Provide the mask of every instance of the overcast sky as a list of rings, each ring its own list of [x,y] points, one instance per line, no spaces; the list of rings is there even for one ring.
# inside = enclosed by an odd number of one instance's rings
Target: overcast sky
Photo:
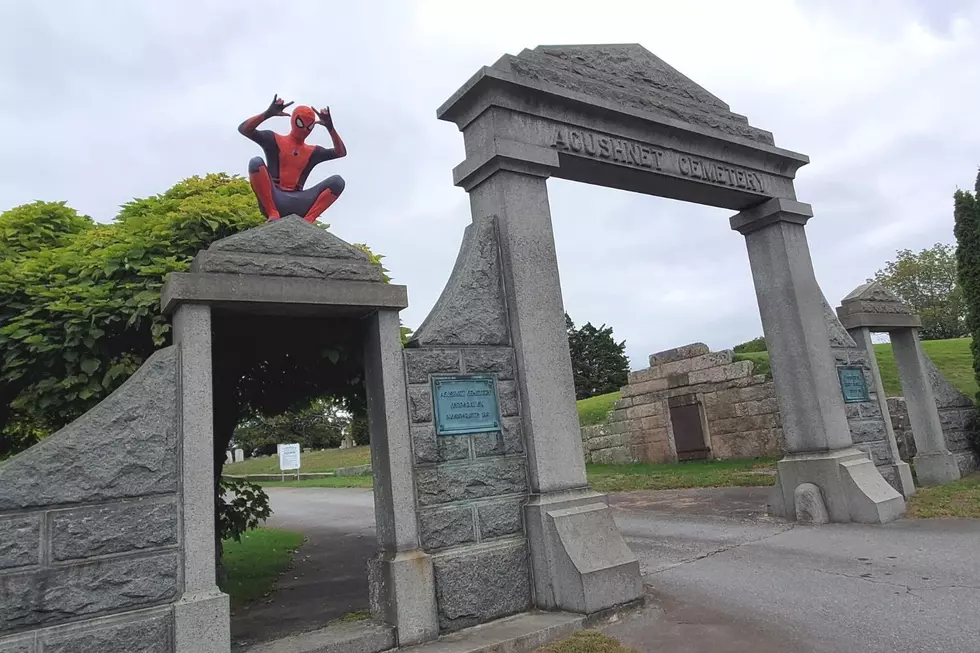
[[[0,2],[0,162],[0,211],[35,199],[62,200],[100,221],[109,221],[126,200],[161,192],[184,177],[215,171],[242,174],[258,147],[235,132],[239,121],[264,109],[274,93],[300,104],[330,105],[350,156],[318,167],[310,182],[338,172],[348,181],[344,196],[323,217],[337,235],[385,254],[395,282],[408,285],[411,305],[402,315],[407,326],[418,327],[448,279],[469,214],[465,193],[452,185],[451,169],[463,160],[463,140],[454,125],[436,120],[434,110],[480,67],[529,46],[566,43],[640,43],[775,136],[777,145],[812,157],[797,175],[797,195],[816,211],[808,230],[817,278],[833,305],[902,248],[919,249],[952,240],[952,192],[972,187],[980,159],[980,0],[631,1],[504,0],[482,3],[453,0],[324,1],[178,0],[50,0],[43,2]],[[609,323],[627,344],[633,367],[643,367],[649,353],[699,340],[723,349],[762,333],[743,240],[727,226],[731,212],[552,179],[549,186],[566,309],[576,322]]]

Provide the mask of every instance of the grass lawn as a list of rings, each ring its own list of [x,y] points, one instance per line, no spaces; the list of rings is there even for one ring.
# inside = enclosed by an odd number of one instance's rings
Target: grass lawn
[[[227,578],[221,589],[230,595],[232,607],[238,607],[262,597],[268,593],[280,573],[286,570],[291,562],[294,551],[303,543],[304,537],[301,533],[268,528],[260,528],[245,533],[240,542],[228,539],[223,542],[223,559],[227,572]]]
[[[588,480],[595,490],[608,492],[709,487],[754,486],[770,486],[775,484],[774,466],[777,458],[761,459],[710,461],[694,461],[679,463],[603,465],[587,465]]]
[[[919,518],[932,518],[951,517],[980,519],[980,473],[975,473],[958,481],[944,485],[922,488],[917,488],[916,492],[909,501],[908,516]]]
[[[923,349],[951,384],[970,398],[974,397],[978,390],[972,367],[972,355],[970,350],[971,338],[922,341]],[[887,396],[902,396],[902,390],[894,357],[890,342],[874,345],[879,368]],[[770,373],[768,352],[735,354],[735,360],[751,360],[756,364],[755,373]]]
[[[576,633],[564,640],[550,644],[535,650],[535,653],[637,653],[632,649],[626,648],[613,639],[593,630],[584,630]]]
[[[607,394],[593,397],[577,401],[580,425],[585,426],[595,425],[604,422],[608,414],[613,408],[614,403],[620,399],[620,392],[615,392]]]
[[[972,399],[977,394],[978,387],[974,377],[972,355],[970,350],[971,338],[945,340],[923,341],[922,345],[925,352],[952,385]],[[887,396],[902,396],[902,391],[896,365],[890,344],[879,344],[874,346]]]
[[[331,449],[307,452],[303,452],[301,456],[301,472],[324,472],[346,467],[351,467],[370,464],[370,447],[366,445],[347,449]],[[263,456],[244,460],[239,463],[224,464],[223,474],[234,475],[261,474],[280,474],[278,456]]]
[[[352,476],[332,477],[313,479],[277,481],[267,481],[255,482],[262,487],[316,487],[339,488],[370,488],[373,484],[371,475],[361,475],[357,476]]]

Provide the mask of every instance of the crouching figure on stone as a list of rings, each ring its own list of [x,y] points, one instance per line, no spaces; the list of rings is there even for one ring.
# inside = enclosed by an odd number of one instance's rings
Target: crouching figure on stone
[[[292,111],[290,132],[284,135],[268,130],[257,129],[263,122],[272,117],[289,115],[284,110],[294,102],[287,103],[276,95],[265,111],[244,121],[238,128],[239,132],[262,147],[266,158],[253,157],[248,166],[250,184],[259,202],[260,211],[270,221],[295,213],[311,223],[336,201],[345,188],[344,178],[334,174],[309,189],[304,187],[310,172],[318,163],[344,157],[348,152],[333,123],[329,108],[316,110],[308,106],[298,106]],[[306,140],[316,124],[324,125],[330,135],[333,147],[329,148],[306,144]]]

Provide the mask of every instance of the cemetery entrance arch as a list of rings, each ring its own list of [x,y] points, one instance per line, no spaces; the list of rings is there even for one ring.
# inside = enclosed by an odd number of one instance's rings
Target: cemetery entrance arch
[[[468,191],[474,223],[492,216],[498,233],[503,282],[520,380],[531,493],[543,497],[586,484],[546,181],[550,176],[735,210],[730,226],[745,238],[776,387],[788,454],[778,465],[779,480],[771,511],[795,519],[794,492],[804,482],[819,486],[832,521],[890,522],[904,511],[904,499],[886,483],[867,456],[853,447],[824,316],[824,300],[815,279],[804,227],[813,214],[810,206],[797,200],[793,183],[797,169],[809,162],[807,156],[776,147],[772,134],[750,125],[745,117],[639,45],[544,46],[503,57],[477,73],[438,110],[438,118],[455,123],[463,133],[466,159],[454,169],[454,183]],[[547,552],[530,542],[533,571],[544,568]],[[527,513],[529,533],[533,531],[533,513]]]

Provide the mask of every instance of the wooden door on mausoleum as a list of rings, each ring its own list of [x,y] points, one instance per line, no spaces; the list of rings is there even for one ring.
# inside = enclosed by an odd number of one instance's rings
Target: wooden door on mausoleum
[[[672,397],[669,401],[669,413],[678,461],[708,458],[708,449],[705,444],[700,409],[696,395]]]

